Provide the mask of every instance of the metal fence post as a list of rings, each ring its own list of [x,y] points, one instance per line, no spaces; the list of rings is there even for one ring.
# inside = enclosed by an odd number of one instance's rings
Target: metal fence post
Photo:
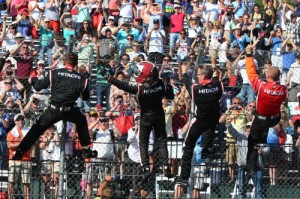
[[[64,187],[64,176],[65,158],[65,145],[67,132],[66,134],[67,124],[67,122],[65,121],[63,121],[63,127],[61,135],[61,143],[60,158],[59,179],[58,195],[58,199],[63,199]]]

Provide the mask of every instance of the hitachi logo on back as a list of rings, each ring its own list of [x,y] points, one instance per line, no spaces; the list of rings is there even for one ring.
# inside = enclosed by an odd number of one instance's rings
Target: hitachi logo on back
[[[148,89],[146,90],[145,88],[144,92],[145,94],[149,94],[161,91],[163,89],[162,86],[158,86],[160,87],[156,87],[152,89]]]
[[[264,93],[266,93],[271,95],[275,95],[280,96],[278,95],[283,95],[286,93],[283,91],[278,91],[272,90],[264,89]]]
[[[74,74],[67,73],[63,72],[58,72],[58,75],[61,76],[68,77],[72,78],[81,79],[81,76]]]
[[[199,93],[211,93],[219,91],[219,87],[213,87],[215,88],[205,89],[199,89]]]

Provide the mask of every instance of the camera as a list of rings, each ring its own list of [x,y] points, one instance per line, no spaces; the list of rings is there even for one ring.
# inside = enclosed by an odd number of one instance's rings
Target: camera
[[[13,73],[12,69],[7,69],[6,72],[7,77],[8,76],[13,75]]]
[[[234,110],[241,110],[238,106],[235,106],[231,109]]]

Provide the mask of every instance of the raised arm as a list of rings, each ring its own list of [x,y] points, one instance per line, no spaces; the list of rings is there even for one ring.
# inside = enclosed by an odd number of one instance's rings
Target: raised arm
[[[190,96],[192,96],[192,88],[191,90],[192,84],[191,79],[189,77],[187,73],[187,68],[189,67],[185,64],[182,64],[181,68],[183,79],[184,84],[188,92],[189,92]]]
[[[259,77],[256,71],[256,66],[254,60],[254,58],[252,56],[253,51],[253,47],[250,45],[248,45],[246,49],[246,72],[250,82],[255,92],[257,92],[262,81]]]

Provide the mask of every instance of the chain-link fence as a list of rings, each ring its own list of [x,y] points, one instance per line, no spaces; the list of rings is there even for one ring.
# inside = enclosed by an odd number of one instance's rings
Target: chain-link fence
[[[225,125],[228,116],[244,132],[255,111],[255,93],[246,78],[245,67],[245,59],[239,49],[225,50],[219,47],[208,49],[199,45],[189,49],[190,53],[186,58],[168,56],[169,47],[164,45],[161,52],[143,52],[143,57],[129,57],[121,52],[130,48],[125,46],[125,50],[115,41],[82,44],[75,40],[65,47],[63,42],[56,42],[57,48],[53,48],[48,57],[48,51],[42,56],[39,41],[20,45],[19,53],[14,54],[3,61],[0,99],[2,103],[0,107],[2,111],[1,158],[0,186],[2,197],[12,196],[16,198],[94,198],[98,195],[103,197],[112,195],[116,198],[173,198],[176,178],[180,173],[184,138],[190,125],[190,121],[194,116],[194,109],[191,99],[181,80],[181,65],[188,65],[189,78],[196,83],[196,65],[201,64],[213,65],[214,78],[222,81],[224,85],[224,93],[220,102],[221,110],[220,124],[216,128],[213,150],[214,155],[209,161],[201,159],[201,148],[197,141],[192,164],[192,170],[188,188],[182,198],[231,198],[239,196],[253,198],[298,198],[300,194],[297,188],[299,184],[298,140],[298,125],[294,116],[299,114],[297,97],[299,78],[297,57],[282,57],[289,52],[274,54],[270,51],[254,51],[257,62],[257,71],[261,79],[266,79],[265,71],[272,65],[280,68],[282,72],[281,83],[288,84],[290,96],[287,104],[281,107],[281,128],[286,132],[284,142],[279,142],[278,130],[272,130],[278,134],[270,132],[270,144],[261,147],[259,170],[251,179],[244,171],[244,165],[239,161],[246,157],[247,143],[240,144],[239,140]],[[29,83],[32,77],[42,78],[51,69],[63,67],[66,53],[72,51],[78,52],[79,58],[78,72],[90,79],[91,98],[87,101],[78,100],[77,104],[86,115],[91,131],[92,149],[98,151],[98,159],[81,160],[81,147],[78,140],[78,133],[73,124],[67,124],[65,130],[60,124],[46,131],[32,150],[26,161],[16,162],[9,160],[14,152],[10,152],[20,140],[22,132],[13,130],[19,112],[25,116],[24,127],[30,128],[49,104],[50,91],[46,89],[36,92]],[[162,99],[165,112],[169,164],[174,178],[163,177],[163,170],[156,138],[150,136],[149,156],[151,175],[147,182],[141,183],[143,173],[140,163],[137,135],[138,122],[133,118],[139,109],[135,96],[124,92],[108,84],[99,73],[101,69],[108,68],[117,78],[134,84],[134,70],[139,62],[145,58],[154,62],[160,71],[160,77],[172,85],[175,96],[175,100]],[[137,126],[131,125],[131,138],[128,132],[119,133],[107,131],[118,125],[115,119],[122,115],[133,119]],[[236,110],[229,110],[237,98],[241,107]],[[106,116],[110,120],[106,127],[101,126],[101,120]],[[66,135],[64,151],[60,146]],[[23,47],[27,54],[25,57],[21,52]],[[137,45],[143,51],[145,45]],[[218,56],[217,62],[211,58]],[[293,64],[289,69],[284,66]],[[113,107],[119,107],[112,112]]]

